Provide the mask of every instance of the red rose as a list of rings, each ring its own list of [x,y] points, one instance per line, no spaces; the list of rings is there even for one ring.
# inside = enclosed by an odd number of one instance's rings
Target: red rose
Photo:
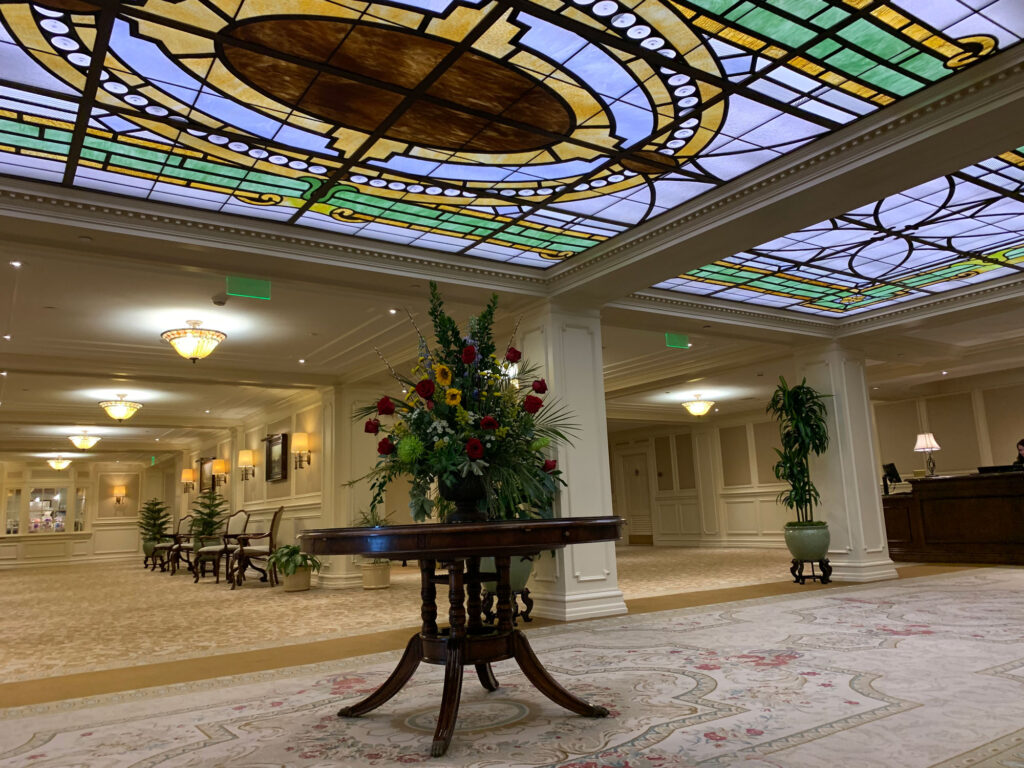
[[[543,394],[547,392],[548,388],[545,379],[541,378],[542,379],[535,380],[532,384],[532,390],[538,394]]]
[[[478,438],[470,438],[465,445],[465,452],[470,460],[479,460],[484,454],[484,445]]]
[[[536,414],[543,405],[543,401],[539,398],[533,395],[527,395],[523,402],[523,407],[526,412],[530,414]]]
[[[395,446],[388,437],[384,437],[378,444],[377,448],[380,455],[386,456],[391,454],[395,451]]]
[[[377,410],[379,415],[389,415],[394,414],[395,410],[394,404],[388,396],[383,396],[377,403]]]
[[[475,362],[477,358],[477,348],[472,345],[464,347],[461,356],[463,364],[469,365]]]
[[[481,419],[480,424],[481,429],[486,430],[496,430],[499,426],[498,421],[494,417],[490,416],[486,416]]]
[[[506,353],[505,358],[509,363],[515,363],[519,362],[522,356],[521,352],[513,347],[509,347]]]
[[[380,421],[377,419],[370,419],[365,422],[364,428],[364,432],[371,434],[378,434],[380,427]]]
[[[543,472],[549,473],[555,470],[557,466],[557,461],[549,459],[544,461],[543,468]]]
[[[435,403],[431,400],[427,400],[425,404],[428,411],[432,411],[435,407]]]
[[[424,379],[416,384],[415,388],[418,395],[425,400],[429,400],[434,395],[435,389],[435,385],[433,381],[429,379]]]

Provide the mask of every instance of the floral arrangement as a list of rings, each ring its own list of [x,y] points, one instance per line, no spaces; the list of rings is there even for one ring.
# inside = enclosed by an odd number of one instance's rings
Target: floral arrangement
[[[382,503],[385,489],[397,476],[411,477],[410,508],[413,519],[420,521],[436,516],[448,520],[454,509],[452,498],[469,488],[481,518],[501,520],[549,516],[558,487],[565,484],[555,461],[546,453],[553,443],[569,442],[568,436],[575,428],[565,407],[550,400],[546,383],[511,344],[514,334],[499,356],[491,333],[498,299],[495,293],[479,316],[469,319],[467,336],[461,333],[456,322],[445,313],[443,301],[435,283],[430,283],[430,311],[436,343],[429,344],[417,327],[420,354],[410,376],[399,375],[388,363],[393,378],[405,388],[405,396],[383,396],[374,404],[357,410],[356,419],[366,419],[363,431],[376,437],[379,460],[367,477],[372,486],[371,512]]]

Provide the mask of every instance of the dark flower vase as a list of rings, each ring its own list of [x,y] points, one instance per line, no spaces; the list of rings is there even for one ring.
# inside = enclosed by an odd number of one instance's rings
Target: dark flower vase
[[[445,499],[455,503],[456,510],[447,518],[446,522],[453,523],[478,523],[488,521],[486,510],[480,510],[479,501],[485,497],[486,491],[482,478],[474,474],[460,480],[454,485],[450,486],[442,482],[439,486],[440,495]]]

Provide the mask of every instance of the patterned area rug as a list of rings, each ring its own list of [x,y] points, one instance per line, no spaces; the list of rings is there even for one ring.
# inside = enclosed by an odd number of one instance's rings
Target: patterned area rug
[[[525,680],[511,661],[494,665],[501,688],[488,694],[467,674],[458,727],[446,757],[428,757],[440,697],[442,668],[423,665],[400,695],[371,714],[355,719],[337,719],[337,708],[361,699],[384,680],[399,657],[394,652],[324,664],[0,711],[0,767],[17,766],[315,766],[557,766],[561,768],[670,768],[693,765],[810,768],[832,765],[866,768],[1020,765],[1024,701],[1024,569],[997,568],[530,630],[530,641],[549,671],[573,693],[612,710],[608,719],[583,719],[551,704]]]

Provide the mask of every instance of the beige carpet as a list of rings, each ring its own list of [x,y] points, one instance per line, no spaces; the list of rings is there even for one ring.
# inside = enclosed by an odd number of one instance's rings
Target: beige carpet
[[[415,565],[392,568],[392,588],[382,591],[316,589],[302,593],[289,593],[252,581],[234,591],[208,577],[196,585],[186,571],[175,575],[145,570],[135,562],[7,570],[3,575],[4,589],[0,591],[0,647],[0,678],[9,682],[274,647],[416,626],[419,609],[419,573]],[[786,550],[622,547],[617,551],[620,585],[627,599],[632,599],[789,580]],[[26,638],[45,638],[45,643],[25,643]]]

